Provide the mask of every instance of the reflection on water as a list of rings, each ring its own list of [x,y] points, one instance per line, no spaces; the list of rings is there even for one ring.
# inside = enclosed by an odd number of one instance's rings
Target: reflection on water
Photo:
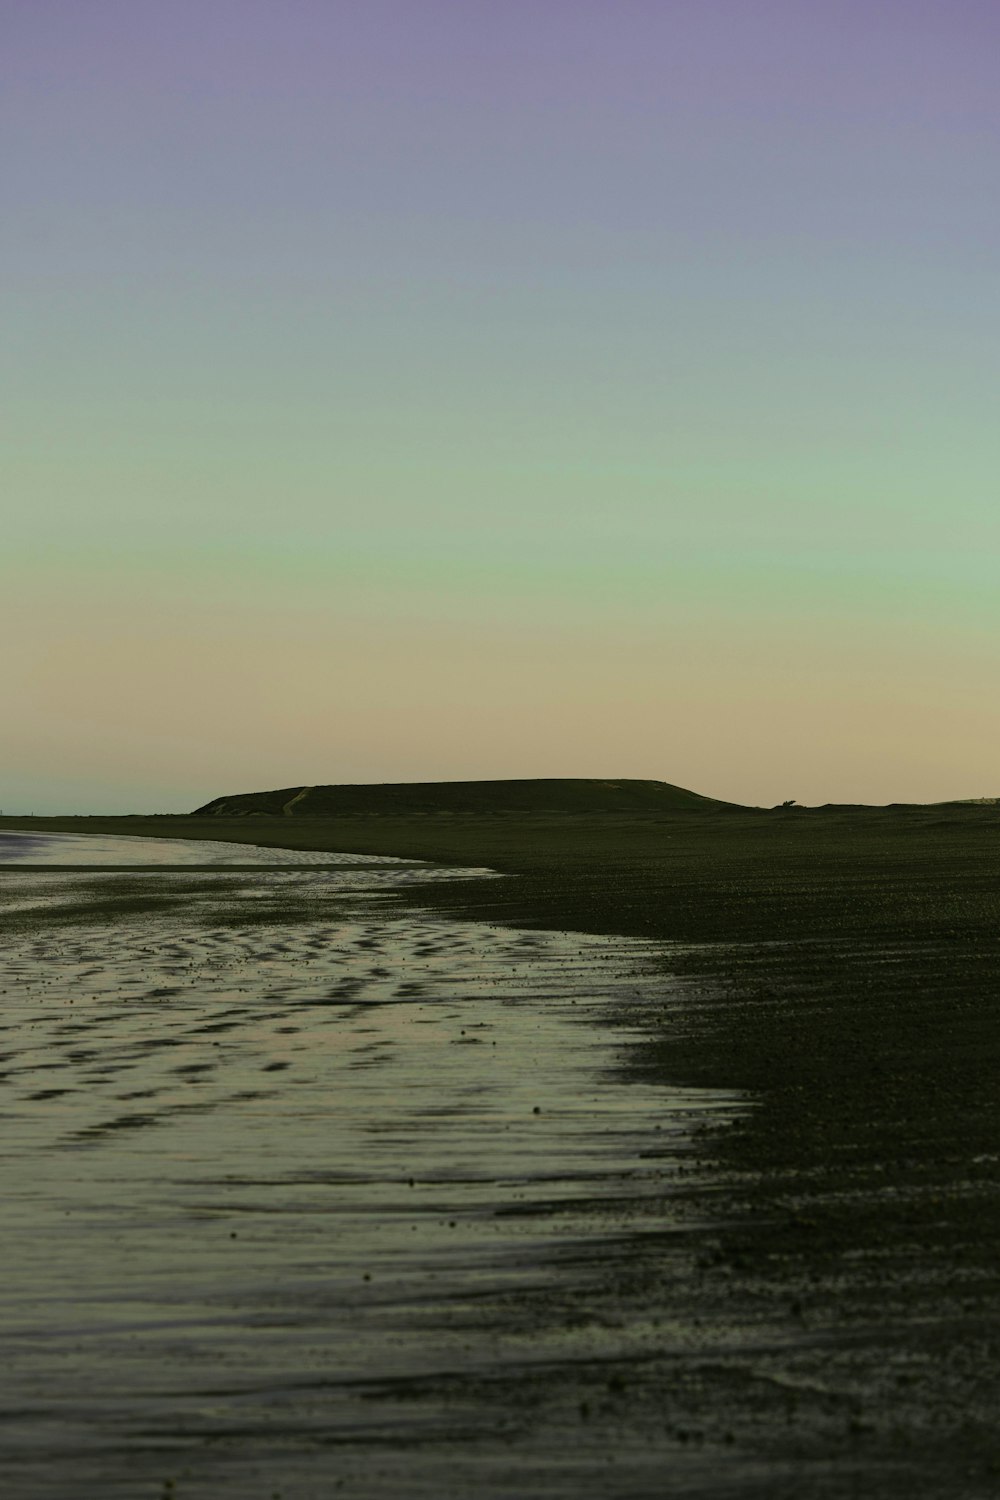
[[[323,868],[220,875],[148,873],[123,884],[123,891],[166,881],[177,897],[169,910],[106,919],[115,876],[8,870],[0,883],[0,909],[17,909],[0,964],[3,1069],[4,1341],[0,1389],[5,1424],[0,1476],[17,1496],[161,1494],[148,1486],[178,1473],[177,1496],[326,1496],[336,1475],[357,1495],[456,1493],[441,1477],[459,1458],[484,1493],[517,1494],[495,1465],[509,1419],[468,1393],[501,1372],[634,1347],[651,1333],[519,1313],[524,1296],[585,1289],[641,1200],[644,1231],[670,1228],[669,1155],[648,1156],[652,1120],[663,1123],[682,1153],[694,1115],[734,1107],[729,1097],[608,1082],[614,1049],[592,1020],[612,1002],[664,994],[652,945],[619,939],[518,931],[378,908],[378,890],[415,872]],[[240,904],[292,902],[298,920],[240,922]],[[402,1443],[429,1444],[404,1484],[388,1456]],[[73,912],[72,921],[44,922],[44,907]]]
[[[179,866],[190,865],[297,865],[420,866],[423,862],[388,856],[354,855],[334,852],[287,850],[207,840],[188,840],[115,835],[80,835],[2,830],[0,834],[0,865],[115,866],[144,865]]]

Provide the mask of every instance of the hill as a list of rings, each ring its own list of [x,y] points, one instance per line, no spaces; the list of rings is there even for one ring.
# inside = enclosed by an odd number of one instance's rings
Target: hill
[[[270,815],[309,816],[528,813],[566,813],[711,811],[734,806],[661,781],[623,779],[611,780],[560,778],[540,779],[302,786],[219,797],[195,810],[195,815],[227,816]]]

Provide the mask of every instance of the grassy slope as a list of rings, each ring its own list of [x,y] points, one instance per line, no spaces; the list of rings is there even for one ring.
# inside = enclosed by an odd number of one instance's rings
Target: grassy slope
[[[653,1017],[643,1066],[656,1078],[752,1089],[762,1103],[744,1125],[714,1143],[740,1200],[732,1231],[719,1235],[702,1274],[720,1295],[751,1298],[737,1320],[761,1305],[786,1307],[831,1361],[849,1346],[850,1368],[824,1399],[844,1402],[843,1442],[866,1443],[879,1462],[903,1462],[910,1493],[990,1493],[1000,1446],[981,1404],[1000,1401],[1000,1082],[1000,811],[990,806],[557,816],[196,818],[35,820],[31,826],[226,839],[295,848],[388,852],[499,868],[519,877],[511,882],[441,886],[421,899],[467,916],[721,946],[678,953],[671,966],[693,983],[691,1004]],[[967,1479],[953,1489],[958,1460]],[[879,1494],[897,1492],[885,1477]]]

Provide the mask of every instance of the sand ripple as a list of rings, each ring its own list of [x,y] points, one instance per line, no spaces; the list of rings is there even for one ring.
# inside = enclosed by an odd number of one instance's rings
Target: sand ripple
[[[123,883],[122,913],[109,922],[115,877],[8,871],[0,888],[8,910],[73,912],[73,920],[13,926],[0,965],[5,1250],[0,1405],[6,1420],[0,1476],[17,1496],[146,1495],[175,1475],[180,1499],[230,1494],[324,1496],[346,1475],[353,1495],[443,1493],[440,1467],[461,1460],[484,1493],[515,1494],[496,1466],[507,1420],[482,1393],[498,1372],[598,1355],[650,1337],[552,1313],[525,1323],[526,1300],[581,1298],[625,1226],[656,1234],[675,1226],[665,1182],[699,1112],[734,1107],[720,1095],[609,1083],[616,1048],[591,1021],[614,1001],[662,1000],[665,984],[654,947],[637,941],[518,931],[378,908],[379,883],[408,873],[326,869],[235,876],[149,875],[174,893],[167,908],[129,914],[136,881]],[[285,903],[295,895],[297,920],[239,922],[239,909]],[[401,1443],[431,1445],[406,1481],[391,1456]],[[654,1118],[670,1151],[648,1156]],[[212,922],[225,893],[227,920]]]

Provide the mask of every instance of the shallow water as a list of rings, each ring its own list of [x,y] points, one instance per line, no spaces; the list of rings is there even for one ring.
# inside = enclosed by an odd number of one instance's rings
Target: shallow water
[[[120,835],[80,835],[2,830],[0,834],[0,865],[103,866],[125,867],[143,865],[169,866],[173,867],[186,865],[255,866],[287,865],[427,867],[424,862],[389,856],[356,855],[336,852],[288,850],[207,840],[188,840]]]
[[[263,855],[259,873],[58,874],[51,843],[42,870],[8,868],[0,880],[0,913],[11,912],[0,965],[3,1239],[0,1479],[12,1496],[135,1495],[219,1496],[325,1497],[339,1481],[351,1495],[440,1494],[618,1493],[577,1455],[533,1455],[530,1485],[518,1463],[511,1412],[496,1410],[489,1384],[504,1375],[655,1346],[653,1329],[588,1320],[585,1295],[625,1237],[677,1228],[667,1184],[696,1119],[737,1108],[732,1096],[619,1083],[610,1075],[632,1034],[606,1024],[610,1006],[663,1000],[666,981],[656,946],[630,940],[505,929],[385,906],[384,892],[417,877],[412,863],[330,856],[303,870],[299,853],[216,845],[212,860]],[[169,895],[164,907],[133,914],[127,901],[146,888]],[[186,848],[184,863],[206,863],[201,843]],[[470,873],[421,867],[423,879]],[[102,839],[99,860],[121,861]],[[64,854],[77,865],[83,838]]]

